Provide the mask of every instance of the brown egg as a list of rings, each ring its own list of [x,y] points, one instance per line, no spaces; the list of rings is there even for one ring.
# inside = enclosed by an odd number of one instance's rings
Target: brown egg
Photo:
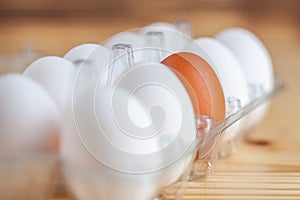
[[[161,62],[166,65],[175,72],[178,77],[182,82],[190,96],[194,109],[196,115],[207,115],[212,118],[213,123],[217,123],[225,119],[225,115],[226,111],[224,94],[220,83],[218,78],[211,66],[201,57],[192,53],[186,52],[181,52],[170,55]],[[207,155],[207,154],[215,144],[216,140],[211,140],[200,149],[199,154],[200,157]]]

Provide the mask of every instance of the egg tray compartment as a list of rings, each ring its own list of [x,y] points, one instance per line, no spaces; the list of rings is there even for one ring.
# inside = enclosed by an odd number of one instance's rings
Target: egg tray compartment
[[[44,200],[59,197],[71,199],[77,199],[72,197],[71,192],[67,192],[67,187],[64,181],[64,177],[62,172],[65,164],[57,155],[24,155],[20,157],[0,160],[0,197],[4,200],[34,200],[39,199]],[[159,200],[180,200],[183,195],[189,180],[198,181],[203,181],[203,178],[211,175],[216,161],[219,157],[222,148],[221,144],[222,138],[222,133],[242,118],[247,116],[251,112],[269,101],[284,88],[280,78],[276,75],[275,80],[275,85],[273,91],[263,94],[250,103],[228,117],[224,120],[216,124],[206,123],[213,120],[206,117],[200,116],[196,119],[199,128],[198,133],[198,143],[193,148],[190,153],[194,155],[195,159],[179,179],[171,185],[158,188],[159,193],[152,199]],[[74,166],[69,166],[75,176],[84,182],[91,183],[91,180],[97,180],[97,172],[93,171],[88,171],[85,169],[78,169]],[[205,156],[200,157],[194,152],[201,152],[208,145],[211,147]]]

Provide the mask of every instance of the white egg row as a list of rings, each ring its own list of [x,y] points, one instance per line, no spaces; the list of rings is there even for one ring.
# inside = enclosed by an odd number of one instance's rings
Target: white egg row
[[[222,31],[212,38],[205,37],[197,38],[192,40],[184,35],[189,31],[180,29],[181,26],[162,22],[158,22],[149,25],[141,29],[138,29],[133,32],[124,32],[116,35],[103,43],[105,47],[112,48],[115,43],[129,43],[136,50],[135,57],[137,62],[141,62],[144,60],[149,59],[149,55],[143,56],[139,50],[146,47],[152,47],[164,49],[156,58],[150,57],[154,61],[161,61],[171,54],[179,52],[192,52],[202,57],[211,65],[218,77],[221,83],[225,97],[230,101],[232,97],[240,101],[240,106],[243,107],[264,94],[274,89],[274,74],[272,60],[267,50],[261,41],[251,32],[242,28],[230,28]],[[237,133],[247,130],[249,130],[262,120],[266,112],[268,106],[264,105],[251,114],[247,119],[237,124],[235,130],[227,131],[231,133],[225,134],[224,140],[230,140],[235,137]],[[233,114],[227,105],[227,116]],[[182,22],[184,28],[184,22]],[[188,35],[192,35],[190,32]]]
[[[198,80],[192,79],[193,73],[186,77],[187,82],[183,83],[179,73],[164,64],[164,60],[177,53],[184,52],[192,53],[202,58],[210,65],[221,84],[223,97],[216,100],[212,97],[201,96],[217,103],[227,99],[227,107],[223,106],[227,114],[223,119],[256,99],[260,95],[273,90],[274,84],[273,68],[269,54],[258,38],[245,29],[233,28],[222,31],[214,38],[203,38],[193,39],[184,34],[176,25],[165,23],[155,23],[138,30],[120,33],[105,41],[102,45],[92,44],[82,44],[69,51],[63,58],[50,56],[38,59],[27,68],[23,74],[8,74],[0,77],[0,97],[2,104],[0,108],[0,156],[12,156],[22,153],[26,154],[59,152],[65,162],[64,172],[68,185],[78,199],[108,199],[112,200],[143,199],[147,200],[154,197],[159,188],[172,184],[182,176],[194,158],[197,139],[195,112],[198,103],[200,111],[207,100],[191,97],[191,90],[202,92],[203,88],[195,90]],[[240,132],[256,125],[262,118],[267,110],[265,105],[258,110],[226,131],[223,141],[230,141]],[[216,94],[213,87],[208,86],[208,94]],[[239,103],[233,109],[230,104],[232,100]],[[209,73],[204,77],[209,77],[213,74],[204,70],[202,74]],[[90,169],[92,176],[85,175]],[[210,111],[218,107],[209,106]],[[191,89],[187,88],[190,83]]]

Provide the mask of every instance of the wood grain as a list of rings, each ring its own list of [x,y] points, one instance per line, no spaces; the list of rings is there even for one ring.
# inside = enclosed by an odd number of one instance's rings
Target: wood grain
[[[34,44],[40,52],[49,55],[62,55],[75,45],[85,42],[94,42],[99,43],[114,33],[132,28],[140,27],[152,21],[161,20],[174,21],[178,19],[188,19],[193,23],[195,36],[212,36],[224,27],[235,26],[243,26],[255,32],[264,42],[270,51],[275,65],[275,71],[282,76],[287,86],[286,90],[273,101],[268,114],[258,127],[247,134],[246,141],[240,144],[236,155],[218,161],[213,176],[197,182],[190,182],[184,200],[213,199],[300,199],[300,127],[299,118],[300,106],[299,102],[300,96],[299,88],[300,82],[299,76],[300,72],[300,36],[296,16],[280,19],[274,12],[264,18],[251,17],[238,10],[221,10],[215,11],[211,10],[191,11],[182,10],[174,12],[170,11],[163,13],[159,16],[149,16],[144,19],[138,18],[129,20],[122,18],[108,19],[104,17],[66,18],[59,19],[45,18],[0,18],[0,53],[12,53],[17,51],[28,42]],[[54,200],[64,200],[68,199],[63,191],[58,190],[54,196]],[[10,71],[9,65],[0,67],[0,73]]]

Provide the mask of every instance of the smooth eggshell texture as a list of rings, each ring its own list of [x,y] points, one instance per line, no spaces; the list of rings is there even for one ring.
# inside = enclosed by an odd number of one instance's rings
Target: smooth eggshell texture
[[[245,74],[248,84],[255,87],[259,87],[263,90],[261,96],[265,92],[269,92],[273,90],[274,86],[274,75],[272,61],[270,56],[267,50],[261,41],[251,32],[245,29],[239,28],[230,28],[222,31],[215,36],[220,41],[232,51],[241,64],[241,66]],[[246,130],[250,129],[260,122],[266,114],[268,108],[268,104],[264,104],[251,113],[247,119]],[[258,97],[255,95],[250,96],[251,101]]]
[[[205,60],[198,56],[192,53],[182,52],[171,55],[161,62],[166,65],[172,69],[179,77],[185,86],[189,93],[194,106],[195,114],[202,114],[210,116],[217,122],[223,120],[225,117],[225,101],[224,96],[221,85],[219,81],[217,76],[211,67]]]
[[[239,28],[230,28],[222,31],[216,35],[216,39],[223,43],[223,44],[229,48],[239,61],[245,73],[248,83],[253,84],[260,84],[267,92],[272,90],[274,86],[274,77],[273,66],[271,58],[267,50],[261,41],[251,32],[245,29]]]
[[[34,62],[24,71],[23,76],[29,77],[33,79],[41,85],[50,95],[54,100],[62,113],[67,109],[65,108],[71,105],[72,91],[77,71],[74,65],[69,61],[65,59],[58,57],[52,56],[44,57],[39,59]]]
[[[192,153],[184,154],[169,166],[165,166],[164,161],[173,155],[179,152],[183,153],[184,147],[181,148],[180,143],[189,143],[189,139],[194,139],[196,134],[193,108],[188,95],[180,81],[174,73],[168,68],[161,64],[146,65],[142,68],[133,68],[121,81],[115,91],[109,88],[99,86],[96,91],[93,90],[75,91],[74,107],[73,114],[70,111],[63,136],[62,156],[67,162],[74,163],[91,173],[91,176],[87,177],[82,174],[72,173],[72,169],[65,165],[64,172],[69,187],[78,199],[106,199],[115,200],[150,199],[154,197],[160,187],[171,184],[179,178],[187,168],[193,157]],[[180,133],[181,140],[176,141],[171,153],[165,154],[161,152],[157,152],[156,159],[147,159],[149,152],[157,151],[157,146],[161,146],[161,142],[168,141],[170,136],[162,138],[165,140],[155,140],[147,144],[147,141],[140,141],[141,145],[137,143],[137,139],[125,136],[123,126],[119,127],[121,123],[115,119],[112,115],[121,115],[121,119],[130,120],[130,117],[122,117],[127,112],[118,108],[115,113],[112,113],[113,94],[117,95],[114,99],[118,101],[116,107],[123,103],[126,109],[131,92],[130,87],[146,86],[140,83],[146,80],[148,84],[153,78],[156,80],[161,80],[163,86],[169,86],[167,83],[175,84],[172,89],[181,90],[180,97],[185,96],[185,100],[189,102],[183,104],[184,121],[182,126],[178,123],[175,126],[185,127]],[[156,97],[158,91],[146,90],[146,93],[136,93],[136,101],[147,109],[139,111],[145,115],[149,115],[153,105],[160,105],[161,99]],[[180,118],[180,115],[170,116],[179,108],[165,110],[167,112],[167,119],[172,121],[165,124],[166,127],[174,127],[173,118]],[[175,102],[170,102],[167,95],[162,94],[163,104],[171,105]],[[135,169],[145,169],[145,173],[125,173],[121,170],[135,171]],[[136,154],[128,155],[129,151],[133,152],[136,151]],[[155,165],[156,172],[150,167]],[[110,138],[111,143],[107,143],[107,138]],[[151,102],[145,103],[143,98]],[[128,159],[130,155],[136,159]],[[154,124],[158,119],[153,119]],[[143,77],[140,73],[145,73]],[[140,153],[145,155],[138,156]],[[156,126],[153,126],[155,132]],[[177,134],[170,131],[171,134]],[[136,108],[129,108],[133,110]]]
[[[246,78],[243,72],[239,62],[228,48],[221,43],[215,39],[211,38],[200,38],[195,41],[206,51],[206,52],[213,63],[213,65],[211,65],[217,74],[220,81],[226,98],[233,97],[239,99],[242,107],[248,104],[250,100],[249,99],[249,93]],[[240,121],[235,124],[227,130],[223,136],[223,140],[226,141],[233,139],[239,132],[241,132],[244,125],[244,121]],[[227,112],[231,112],[228,109]]]
[[[74,120],[72,112],[68,112],[69,115],[66,122],[63,134],[61,155],[65,163],[63,168],[63,172],[67,185],[77,200],[94,199],[127,200],[132,200],[148,199],[153,196],[157,191],[157,186],[161,180],[159,179],[160,175],[158,174],[140,174],[126,173],[114,169],[105,165],[107,163],[97,159],[97,153],[102,153],[109,158],[110,157],[118,161],[121,167],[122,166],[134,167],[136,163],[128,162],[125,157],[123,157],[117,154],[110,148],[105,148],[104,151],[98,152],[94,152],[88,149],[84,139],[80,137],[80,133],[89,134],[89,138],[102,147],[105,145],[104,141],[106,140],[105,136],[99,139],[100,133],[97,137],[90,134],[93,132],[98,132],[99,128],[95,118],[92,114],[94,113],[93,106],[85,99],[90,97],[90,95],[86,93],[86,98],[84,99],[77,96],[74,103],[75,109],[75,115],[79,114]],[[108,90],[101,92],[99,105],[104,109],[100,110],[101,114],[106,116],[108,118],[109,115],[105,113],[109,107],[108,105],[111,101],[110,96],[112,92]],[[91,120],[84,121],[85,118],[89,118]],[[113,125],[106,124],[108,127]]]
[[[22,154],[27,154],[52,153],[57,151],[58,143],[58,138],[60,131],[60,118],[57,106],[47,92],[34,81],[29,78],[16,74],[7,74],[0,77],[0,97],[1,101],[0,112],[0,155],[9,156],[14,156]]]
[[[194,107],[195,114],[200,115],[206,115],[212,119],[213,123],[216,123],[224,120],[226,111],[224,94],[220,83],[217,76],[214,71],[211,67],[204,59],[199,56],[192,53],[186,52],[182,52],[171,55],[161,62],[166,65],[172,69],[177,75],[184,85],[187,90],[189,94]],[[214,146],[217,138],[216,138],[208,142],[204,141],[203,146],[199,151],[198,157],[203,157],[207,155]]]

